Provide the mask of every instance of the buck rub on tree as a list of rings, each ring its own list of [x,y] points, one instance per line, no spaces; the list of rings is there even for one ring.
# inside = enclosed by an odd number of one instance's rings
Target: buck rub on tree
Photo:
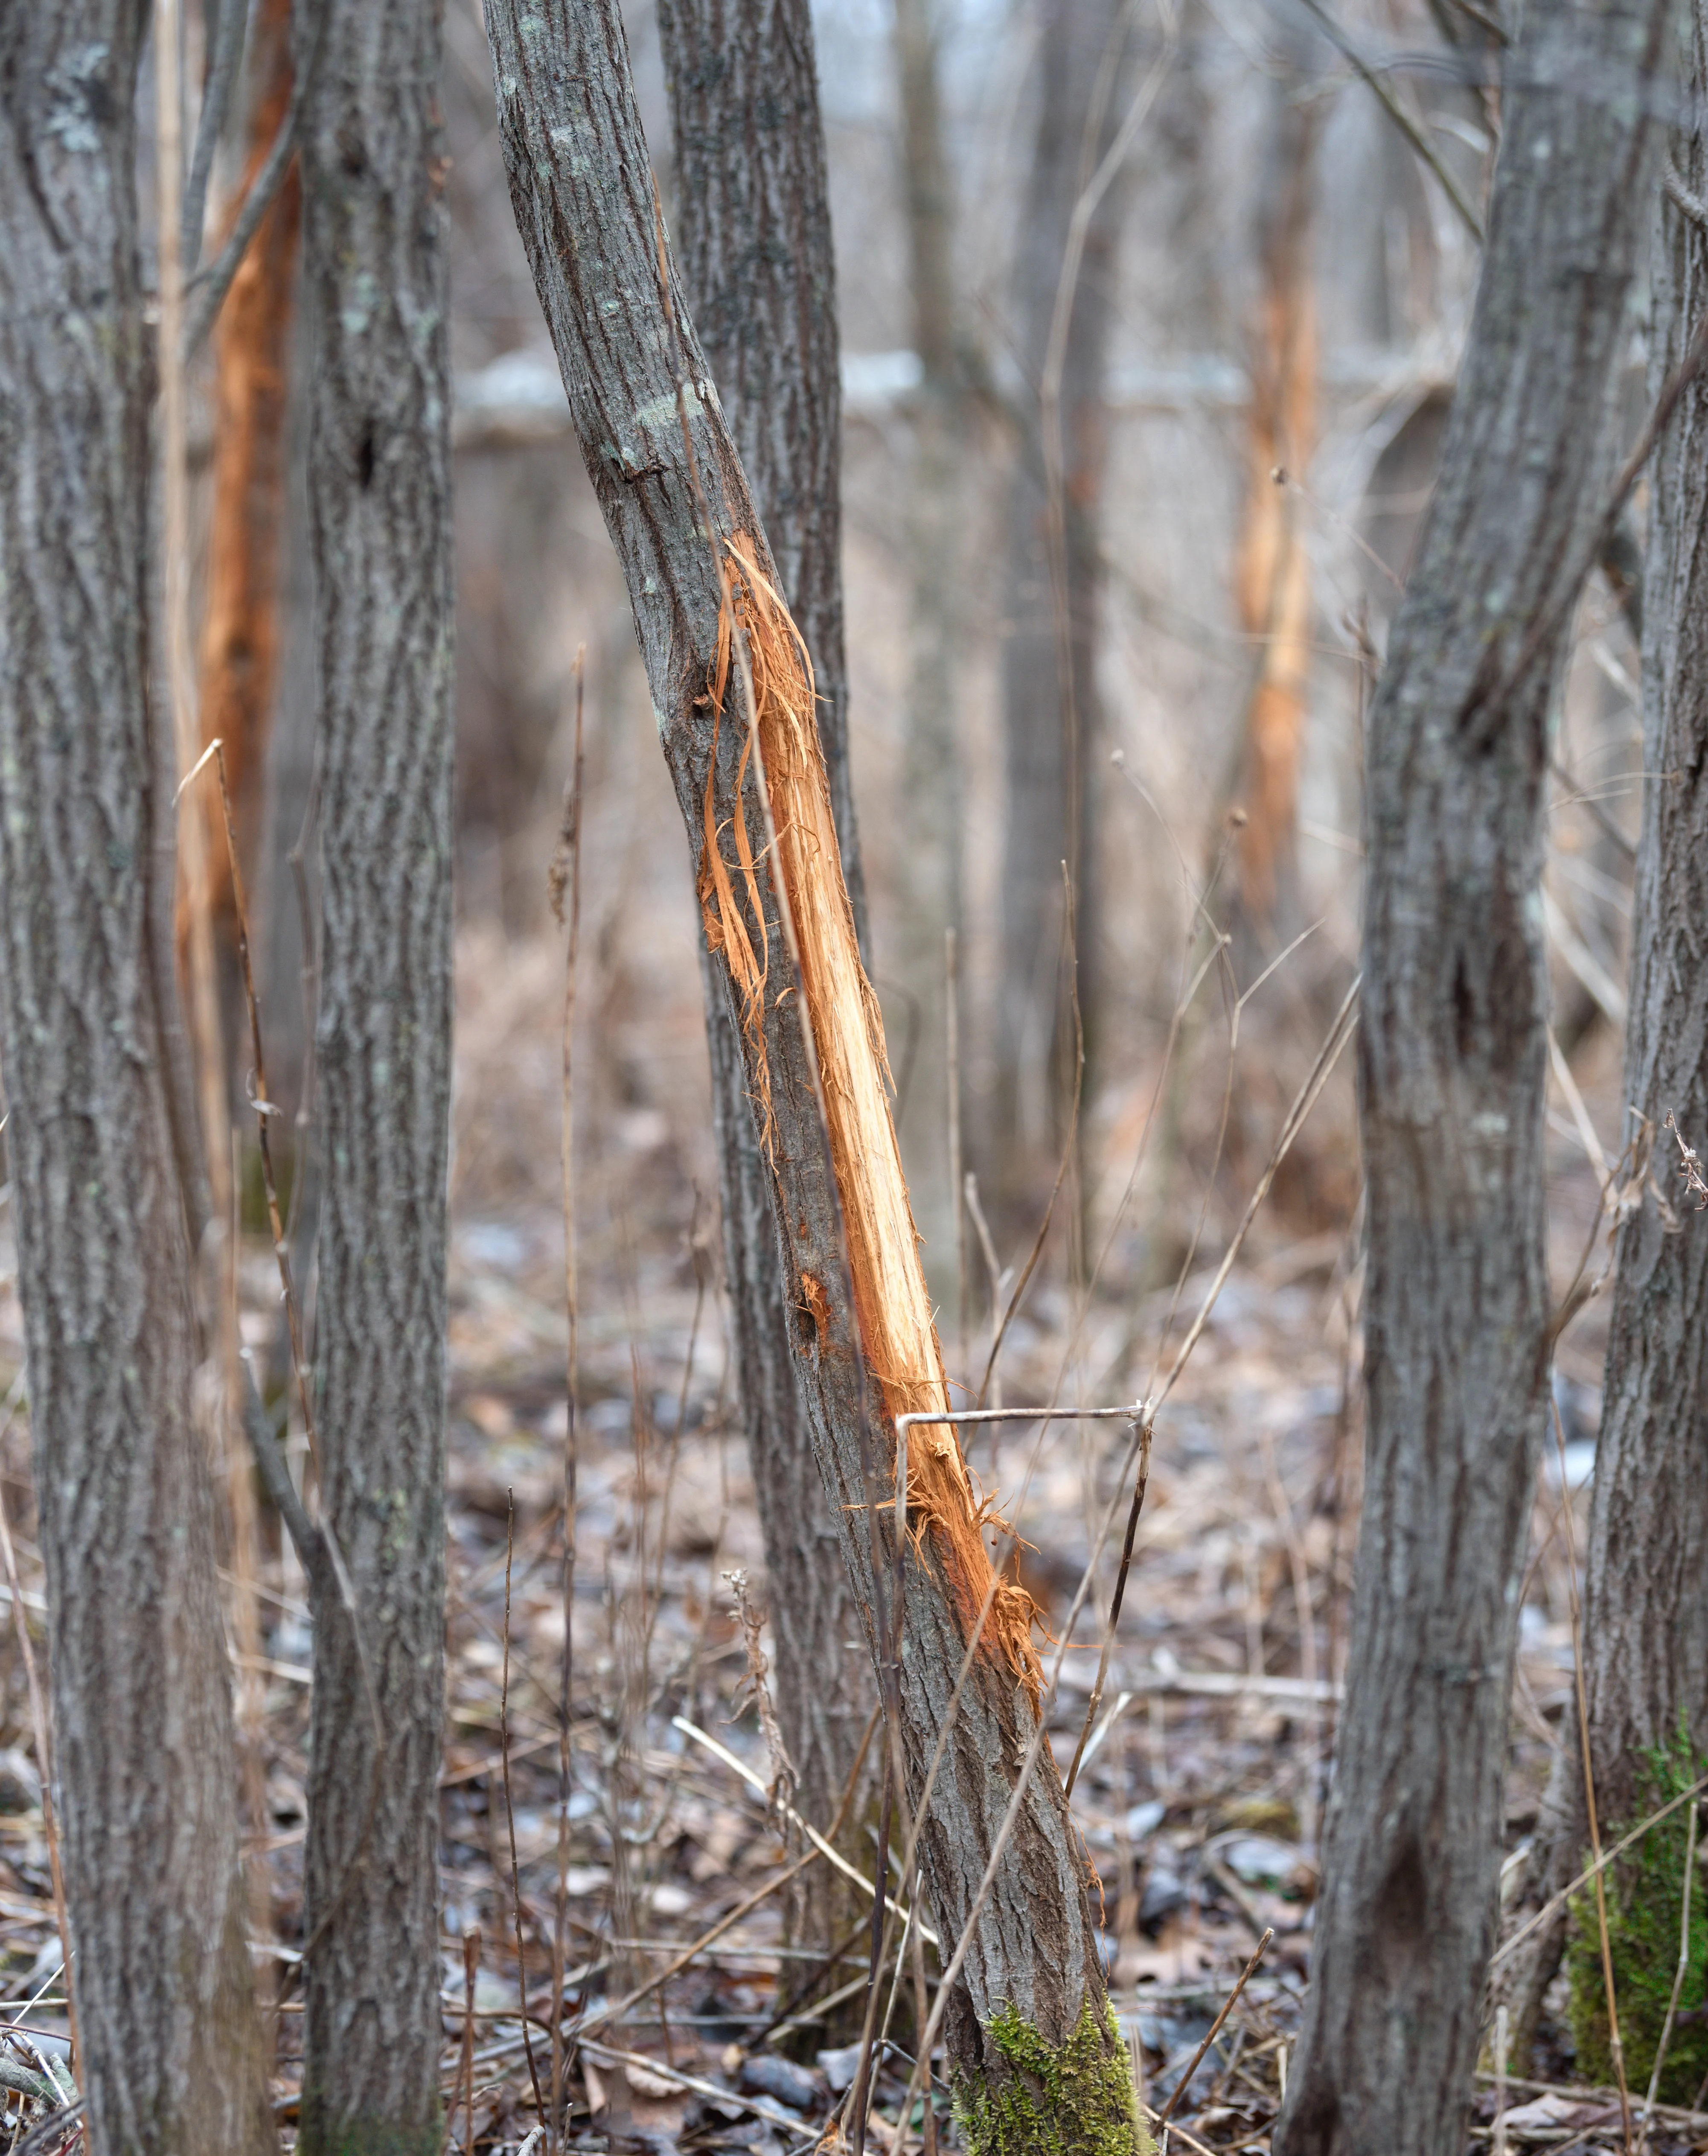
[[[275,2145],[247,1948],[233,1759],[233,1734],[206,1446],[191,1410],[197,1350],[182,1196],[163,1045],[172,984],[171,897],[153,870],[156,838],[170,829],[170,785],[157,783],[149,713],[148,421],[154,367],[139,275],[134,104],[143,11],[131,0],[5,0],[0,6],[0,1010],[41,1546],[47,1573],[57,1769],[89,2143],[129,2156],[259,2156]]]
[[[620,15],[613,0],[493,0],[489,10],[497,104],[514,207],[554,342],[587,465],[625,573],[663,747],[689,838],[706,936],[723,972],[779,1230],[798,1378],[856,1594],[872,1637],[873,1563],[889,1564],[889,1532],[866,1508],[861,1418],[887,1460],[894,1414],[945,1405],[945,1384],[890,1118],[877,1010],[859,962],[803,646],[783,605],[737,454],[666,255]],[[928,1897],[946,1939],[974,1931],[948,2033],[951,2071],[974,2150],[1131,2151],[1141,2144],[1127,2060],[1110,2015],[1080,1856],[1048,1750],[1033,1776],[989,1895],[974,1918],[972,1907],[1033,1726],[1039,1681],[1028,1599],[1011,1583],[992,1582],[981,1509],[951,1434],[940,1429],[914,1437],[900,1677],[904,1748],[915,1804],[965,1656],[969,1627],[993,1587],[990,1612],[952,1728],[922,1843]]]
[[[450,1051],[452,685],[449,303],[439,0],[328,0],[301,148],[306,272],[317,331],[310,465],[319,634],[323,927],[317,1052],[326,1185],[321,1236],[315,1377],[323,1511],[346,1564],[356,1620],[328,1571],[317,1577],[305,1903],[306,1988],[300,2147],[307,2156],[440,2156],[437,1847],[444,1687],[445,1203]]]
[[[716,382],[789,606],[813,659],[818,725],[843,863],[860,928],[857,839],[848,762],[840,552],[840,392],[833,261],[810,9],[806,0],[665,0],[659,10],[679,175],[680,269],[707,363]],[[860,1626],[798,1389],[789,1340],[790,1317],[765,1159],[747,1104],[746,1073],[718,961],[705,952],[702,968],[719,1156],[724,1244],[741,1403],[766,1550],[780,1722],[798,1779],[796,1800],[804,1816],[827,1830],[854,1767],[875,1697],[869,1665],[850,1645]],[[858,1891],[827,1864],[799,1875],[788,1906],[791,1935],[827,1952],[854,1923]],[[849,1806],[843,1853],[865,1862],[865,1807]]]
[[[1518,1609],[1517,1586],[1544,1427],[1552,1342],[1544,1235],[1543,1111],[1547,988],[1538,893],[1550,708],[1562,670],[1572,608],[1611,486],[1617,439],[1612,401],[1639,244],[1652,205],[1654,77],[1664,49],[1665,0],[1561,0],[1531,11],[1510,64],[1484,270],[1419,562],[1396,619],[1371,721],[1360,1085],[1368,1225],[1365,1365],[1367,1459],[1349,1671],[1304,2024],[1275,2143],[1278,2156],[1456,2156],[1464,2148],[1484,1977],[1495,1931],[1508,1691]]]

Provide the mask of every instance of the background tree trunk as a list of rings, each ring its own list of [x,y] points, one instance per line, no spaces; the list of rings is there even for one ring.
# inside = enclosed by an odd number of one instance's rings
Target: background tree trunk
[[[997,1125],[986,1141],[995,1186],[1012,1204],[1049,1190],[1073,1086],[1069,969],[1061,963],[1064,860],[1073,880],[1078,918],[1079,996],[1089,1041],[1095,1040],[1095,898],[1092,817],[1097,781],[1097,619],[1100,588],[1098,504],[1108,441],[1103,382],[1126,188],[1119,179],[1105,191],[1087,230],[1069,318],[1060,404],[1064,523],[1059,589],[1053,577],[1044,461],[1028,450],[1018,457],[1009,508],[1003,687],[1008,804],[1004,855]],[[1043,0],[1038,65],[1042,100],[1016,273],[1019,352],[1032,401],[1044,372],[1076,204],[1122,121],[1121,53],[1128,21],[1117,0]]]
[[[812,23],[806,0],[664,0],[659,17],[676,153],[681,275],[792,613],[813,659],[818,716],[839,845],[863,943],[864,905],[849,763],[840,561],[840,387],[833,260]],[[747,1103],[740,1047],[716,963],[706,953],[702,965],[719,1154],[726,1274],[734,1316],[740,1389],[767,1555],[779,1716],[799,1780],[796,1802],[809,1821],[827,1830],[853,1770],[875,1697],[867,1658],[849,1650],[860,1629],[797,1386],[788,1345],[789,1312],[765,1164]],[[792,1933],[828,1950],[859,1913],[848,1882],[822,1864],[801,1875],[790,1916]],[[850,1858],[866,1844],[861,1807],[851,1805],[844,1839]]]
[[[156,800],[146,696],[149,359],[138,279],[134,102],[141,10],[100,0],[41,8],[13,1],[0,9],[0,1004],[42,1543],[48,1578],[58,1773],[90,2141],[105,2155],[218,2156],[274,2146],[245,1937],[228,1674],[214,1572],[213,1484],[190,1405],[196,1348],[184,1222],[166,1091],[161,998],[175,991],[156,971],[151,846]]]
[[[944,141],[934,0],[895,0],[894,35],[899,82],[910,318],[922,380],[911,411],[911,460],[907,474],[907,566],[910,600],[909,672],[894,867],[898,897],[882,970],[905,995],[909,1081],[896,1106],[899,1132],[934,1294],[951,1306],[958,1298],[957,1206],[947,1150],[946,931],[962,928],[964,800],[960,757],[962,543],[967,506],[967,401],[956,337],[954,204]]]
[[[762,593],[772,571],[740,463],[678,290],[662,291],[650,178],[619,13],[601,0],[549,12],[533,0],[494,0],[489,13],[498,109],[514,207],[557,353],[582,454],[625,573],[668,763],[687,829],[710,938],[732,999],[769,968],[737,1014],[750,1106],[764,1136],[791,1305],[797,1376],[869,1641],[881,1653],[874,1564],[894,1564],[885,1531],[873,1531],[864,1454],[890,1445],[866,1426],[869,1402],[890,1414],[945,1400],[945,1387],[880,1072],[881,1048],[837,862],[828,786],[807,733],[812,715],[784,629]],[[975,1930],[949,2041],[952,2070],[970,2106],[1000,2091],[1041,2113],[1038,2140],[1102,2133],[1104,2148],[1137,2144],[1129,2067],[1109,2014],[1082,1864],[1046,1748]],[[1028,1606],[992,1578],[972,1489],[953,1437],[916,1435],[910,1489],[921,1537],[906,1543],[902,1738],[915,1803],[965,1653],[967,1616],[998,1590],[952,1731],[923,1846],[928,1898],[946,1939],[962,1932],[1034,1723]],[[738,578],[757,684],[754,727],[768,780],[778,839],[769,847],[751,727],[719,658],[723,564]],[[1036,2043],[1080,2066],[1036,2091],[1010,2061]],[[793,979],[779,901],[786,896],[802,967]]]
[[[439,95],[441,23],[437,0],[330,0],[302,149],[306,261],[318,331],[310,486],[321,624],[323,954],[317,1050],[325,1180],[319,1264],[316,1380],[324,1512],[349,1567],[361,1636],[327,1581],[317,1594],[305,1917],[308,1933],[302,2144],[305,2152],[439,2151],[437,1845],[443,1692],[445,1189],[450,1030],[452,688],[448,292]]]
[[[1419,562],[1397,617],[1371,722],[1361,1095],[1369,1220],[1365,1370],[1367,1457],[1346,1707],[1339,1736],[1309,1999],[1276,2150],[1454,2156],[1464,2148],[1483,1975],[1493,1934],[1506,1712],[1521,1558],[1543,1422],[1549,1357],[1542,1147],[1546,987],[1537,897],[1548,715],[1568,630],[1574,574],[1601,510],[1616,441],[1610,395],[1653,169],[1646,85],[1662,50],[1663,6],[1562,4],[1533,14],[1510,74],[1482,281]],[[1586,69],[1607,94],[1584,99]]]
[[[1315,444],[1317,341],[1311,243],[1318,108],[1300,94],[1309,66],[1305,40],[1295,35],[1285,42],[1286,68],[1266,85],[1267,131],[1254,223],[1259,287],[1252,327],[1248,489],[1236,577],[1241,627],[1256,642],[1239,800],[1246,817],[1238,843],[1239,927],[1250,947],[1239,969],[1248,980],[1297,932],[1296,824],[1298,783],[1309,681],[1311,602],[1310,565],[1297,523],[1298,495],[1275,480],[1277,469],[1302,477]]]
[[[221,740],[248,885],[253,888],[267,747],[280,663],[279,591],[285,493],[286,381],[300,215],[300,182],[293,164],[262,222],[227,295],[213,332],[215,372],[214,470],[199,669],[203,741]],[[267,155],[289,106],[292,81],[290,0],[263,0],[249,39],[249,66],[253,82],[243,173],[231,204],[234,214]],[[228,958],[236,950],[230,866],[218,793],[212,788],[197,794],[208,826],[208,886],[218,951]],[[239,984],[233,977],[228,1005],[233,1037],[244,1037]]]
[[[1629,1121],[1620,1141],[1653,1146],[1652,1161],[1619,1221],[1582,1628],[1594,1789],[1603,1831],[1641,1813],[1641,1752],[1671,1741],[1682,1719],[1699,1753],[1708,1745],[1708,1224],[1678,1178],[1679,1140],[1664,1126],[1672,1114],[1685,1141],[1701,1152],[1708,1135],[1708,977],[1700,946],[1708,913],[1708,389],[1698,377],[1659,443],[1651,465],[1643,654],[1644,771],[1665,777],[1644,786],[1636,885],[1623,1098],[1651,1126],[1646,1138]],[[1682,357],[1708,296],[1708,231],[1662,197],[1653,256],[1650,385],[1656,391]],[[1587,1840],[1580,1748],[1569,1742],[1559,1752],[1530,1864],[1525,1904],[1548,1900],[1577,1874]],[[1526,2046],[1566,1935],[1565,1916],[1541,1930],[1505,1987],[1516,2005],[1514,2035]],[[1697,0],[1685,30],[1688,94],[1700,97],[1708,82],[1708,15]],[[1680,131],[1670,146],[1679,171],[1700,198],[1708,172],[1702,142]]]

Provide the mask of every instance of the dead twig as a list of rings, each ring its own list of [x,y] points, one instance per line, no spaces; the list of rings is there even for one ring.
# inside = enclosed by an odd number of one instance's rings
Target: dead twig
[[[1265,1929],[1256,1948],[1183,2075],[1179,2078],[1160,2116],[1160,2123],[1167,2128],[1176,2107],[1189,2087],[1199,2064],[1206,2055],[1251,1977],[1255,1972],[1275,1934],[1272,1928]]]

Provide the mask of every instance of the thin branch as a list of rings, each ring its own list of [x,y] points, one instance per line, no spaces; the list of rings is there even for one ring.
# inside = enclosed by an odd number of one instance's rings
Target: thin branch
[[[307,48],[293,81],[290,105],[264,162],[249,190],[234,225],[218,257],[185,286],[186,293],[200,288],[200,300],[183,335],[182,357],[187,362],[197,352],[212,328],[251,242],[285,178],[296,146],[296,137],[315,69],[326,13],[325,0],[317,8]]]
[[[1485,242],[1485,231],[1481,219],[1419,125],[1382,75],[1366,61],[1344,29],[1320,0],[1304,0],[1304,4],[1319,21],[1330,38],[1377,97],[1406,140],[1435,176],[1469,234],[1480,247]]]
[[[1166,2128],[1176,2107],[1187,2090],[1198,2068],[1256,1969],[1275,1936],[1273,1927],[1264,1930],[1256,1948],[1183,2074],[1178,2078],[1161,2115],[1160,2122]]]
[[[193,271],[200,258],[208,184],[217,150],[230,107],[233,90],[239,72],[247,27],[248,0],[219,0],[215,13],[213,44],[182,208],[180,244],[182,262],[186,276]]]

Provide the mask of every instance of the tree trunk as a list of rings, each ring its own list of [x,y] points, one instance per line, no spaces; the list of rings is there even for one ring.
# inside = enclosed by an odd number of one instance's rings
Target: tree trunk
[[[894,35],[899,83],[912,336],[923,378],[910,414],[911,461],[905,479],[906,558],[910,602],[909,675],[893,862],[895,901],[883,968],[907,998],[909,1080],[896,1116],[932,1289],[940,1303],[957,1304],[957,1194],[946,1144],[948,1070],[945,934],[962,928],[962,834],[966,816],[960,754],[962,576],[966,515],[967,397],[955,339],[954,209],[944,143],[934,0],[895,0]]]
[[[1506,1710],[1522,1556],[1543,1424],[1550,1345],[1542,1147],[1546,987],[1537,896],[1549,706],[1563,665],[1575,574],[1603,505],[1615,441],[1610,395],[1653,171],[1646,87],[1664,42],[1661,0],[1605,0],[1534,11],[1510,74],[1482,280],[1419,562],[1397,617],[1371,722],[1360,1100],[1369,1217],[1366,1322],[1367,1470],[1349,1672],[1305,2021],[1276,2148],[1281,2156],[1449,2156],[1464,2148],[1480,1989],[1494,1928]]]
[[[882,1081],[881,1042],[839,870],[828,781],[813,738],[811,696],[737,454],[674,281],[666,301],[651,182],[620,17],[613,0],[547,9],[534,0],[494,0],[489,12],[500,121],[515,214],[556,346],[583,455],[625,573],[668,765],[687,829],[705,926],[739,1032],[748,1101],[767,1163],[785,1270],[797,1378],[869,1640],[876,1649],[875,1563],[893,1563],[886,1523],[874,1531],[863,1453],[890,1449],[866,1419],[945,1403],[945,1383]],[[1102,2132],[1101,2148],[1137,2144],[1130,2075],[1108,2009],[1080,1857],[1046,1748],[976,1927],[949,2049],[976,2149],[1004,2147],[990,2115],[1003,2099],[1042,2121],[1033,2145]],[[1034,1720],[1030,1606],[1013,1586],[992,1581],[972,1491],[951,1434],[915,1434],[900,1678],[906,1763],[915,1803],[963,1657],[969,1620],[996,1588],[923,1839],[926,1889],[946,1938],[964,1928]],[[751,726],[737,675],[751,670]],[[1010,2062],[1022,2058],[1046,2070],[1029,2081]]]
[[[244,881],[254,887],[253,853],[259,832],[263,775],[279,669],[279,582],[285,489],[286,373],[300,224],[300,183],[294,164],[262,222],[227,295],[213,333],[216,410],[213,506],[208,545],[208,576],[199,657],[203,742],[221,739],[239,838],[249,866]],[[289,106],[292,80],[290,0],[263,0],[249,38],[249,66],[257,85],[249,118],[244,171],[233,203],[233,214],[260,168]],[[197,794],[208,826],[208,891],[221,952],[235,951],[230,864],[218,789],[209,788]]]
[[[1297,495],[1277,480],[1277,470],[1303,475],[1315,443],[1317,341],[1311,243],[1317,109],[1299,94],[1305,68],[1302,38],[1289,39],[1286,69],[1266,85],[1268,136],[1259,168],[1256,232],[1259,291],[1254,324],[1245,512],[1241,531],[1237,589],[1241,625],[1254,644],[1254,683],[1246,717],[1244,771],[1239,799],[1246,818],[1239,836],[1239,927],[1251,949],[1239,971],[1248,979],[1295,932],[1297,791],[1310,669],[1310,567],[1296,520]]]
[[[1673,1741],[1682,1722],[1698,1755],[1708,1749],[1708,1224],[1678,1177],[1680,1141],[1708,1151],[1708,981],[1700,952],[1700,926],[1708,911],[1708,388],[1698,376],[1660,439],[1651,465],[1643,655],[1644,771],[1665,776],[1644,786],[1636,883],[1623,1099],[1648,1125],[1624,1129],[1649,1171],[1627,1182],[1632,1204],[1619,1217],[1582,1630],[1594,1791],[1604,1839],[1644,1812],[1641,1753]],[[1656,390],[1680,359],[1708,296],[1708,230],[1663,198],[1653,257],[1650,380]],[[1579,1747],[1562,1747],[1534,1846],[1526,1902],[1548,1900],[1577,1874],[1587,1840]],[[1516,2035],[1526,2044],[1564,1939],[1564,1916],[1543,1929],[1508,1984]],[[1699,0],[1686,17],[1687,95],[1700,98],[1708,83],[1708,15]],[[1708,170],[1702,142],[1683,131],[1671,142],[1677,167],[1700,199]]]
[[[187,1249],[166,1091],[162,998],[174,988],[154,970],[161,900],[150,857],[156,798],[148,709],[146,524],[151,368],[138,278],[134,105],[141,10],[109,0],[72,0],[48,9],[10,0],[0,10],[0,1001],[42,1547],[47,1573],[59,1786],[89,2139],[106,2156],[226,2156],[275,2146],[245,1939],[228,1675],[214,1569],[213,1483],[190,1404],[196,1348]]]
[[[807,643],[820,695],[817,712],[839,841],[864,942],[858,843],[849,768],[840,561],[840,392],[833,261],[811,15],[804,0],[666,0],[659,11],[676,151],[682,280],[792,611]],[[767,1556],[779,1715],[799,1780],[796,1801],[808,1820],[827,1831],[854,1768],[875,1695],[864,1656],[848,1651],[859,1626],[796,1383],[788,1342],[789,1311],[764,1161],[746,1102],[740,1047],[716,963],[702,953],[727,1275],[734,1316],[740,1387]],[[802,1875],[790,1912],[792,1935],[826,1950],[851,1927],[859,1907],[842,1876],[821,1865]],[[860,1806],[852,1805],[844,1840],[851,1857],[866,1844]]]
[[[330,0],[302,147],[306,261],[317,328],[310,486],[320,617],[323,952],[317,1052],[325,1182],[319,1264],[316,1390],[324,1513],[348,1568],[356,1621],[329,1578],[317,1582],[306,1888],[304,2151],[436,2154],[440,2147],[437,1852],[443,1701],[444,1248],[451,976],[452,588],[445,162],[439,110],[441,17],[436,0]]]
[[[1004,858],[998,1125],[987,1139],[997,1188],[1013,1203],[1049,1188],[1073,1090],[1070,969],[1062,964],[1064,861],[1072,879],[1077,911],[1078,994],[1089,1040],[1095,1040],[1095,879],[1092,811],[1098,784],[1096,665],[1100,581],[1098,508],[1108,440],[1103,385],[1125,187],[1119,179],[1105,192],[1088,228],[1072,294],[1060,388],[1062,528],[1053,547],[1044,459],[1026,453],[1018,459],[1010,505],[1003,680],[1008,803]],[[1042,100],[1017,270],[1019,355],[1029,386],[1044,377],[1076,204],[1121,121],[1120,47],[1128,28],[1119,0],[1044,0],[1038,62]]]

